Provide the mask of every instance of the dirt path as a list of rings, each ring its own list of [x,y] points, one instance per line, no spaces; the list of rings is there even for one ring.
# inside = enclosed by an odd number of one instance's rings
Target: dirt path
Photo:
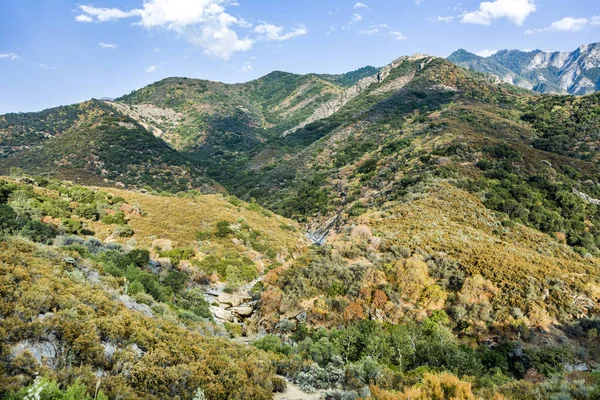
[[[323,395],[324,393],[320,391],[312,394],[308,394],[301,390],[300,387],[288,381],[287,386],[285,393],[276,393],[274,396],[274,400],[320,400],[324,398]]]

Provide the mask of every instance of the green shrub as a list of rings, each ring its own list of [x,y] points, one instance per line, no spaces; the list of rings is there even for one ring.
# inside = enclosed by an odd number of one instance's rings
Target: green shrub
[[[32,220],[27,222],[24,227],[20,230],[19,234],[35,242],[46,244],[49,244],[52,239],[57,236],[58,232],[52,226],[48,225],[36,220]]]
[[[120,212],[111,215],[110,214],[103,217],[102,220],[103,223],[109,225],[113,224],[120,225],[125,225],[127,222],[124,213]]]
[[[227,221],[218,221],[216,225],[216,230],[214,234],[215,236],[220,238],[224,238],[232,234],[233,234],[233,230],[230,227],[230,223]]]

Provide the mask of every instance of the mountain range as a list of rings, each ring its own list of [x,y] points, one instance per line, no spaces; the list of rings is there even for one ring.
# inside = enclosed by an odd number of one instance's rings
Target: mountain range
[[[457,51],[448,57],[448,60],[456,64],[472,70],[496,76],[500,81],[513,84],[521,87],[543,93],[583,95],[600,91],[600,43],[586,44],[571,52],[550,52],[538,50],[527,51],[515,50],[501,50],[490,56],[483,57],[470,53],[463,49]]]
[[[341,75],[273,73],[248,83],[230,84],[185,78],[167,78],[113,100],[95,100],[40,112],[0,115],[0,194],[0,337],[0,393],[23,399],[40,370],[61,389],[102,387],[107,398],[271,398],[289,382],[306,391],[331,390],[330,398],[463,398],[467,399],[596,398],[600,386],[595,370],[600,363],[598,342],[600,286],[600,92],[580,96],[546,93],[570,80],[565,90],[591,92],[599,46],[589,45],[570,55],[506,51],[484,59],[461,50],[448,59],[419,54],[401,57],[381,68],[367,67]],[[517,79],[547,79],[528,89]],[[505,74],[514,74],[513,85],[504,81]],[[43,287],[59,288],[46,296]]]

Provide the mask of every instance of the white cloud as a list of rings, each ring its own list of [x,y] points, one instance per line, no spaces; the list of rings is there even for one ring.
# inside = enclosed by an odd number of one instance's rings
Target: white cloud
[[[91,6],[82,5],[78,7],[85,13],[76,17],[77,22],[90,22],[95,20],[97,22],[104,22],[126,18],[132,17],[140,14],[140,10],[133,10],[128,12],[115,8],[98,8]]]
[[[377,28],[372,28],[374,29],[363,30],[359,31],[359,34],[366,35],[371,35],[375,34],[379,32],[379,29]]]
[[[233,6],[233,2],[226,0],[144,0],[142,8],[134,9],[128,11],[115,8],[99,8],[91,6],[78,6],[83,13],[74,18],[79,22],[104,22],[117,20],[125,18],[137,18],[135,25],[141,26],[147,29],[160,29],[178,34],[190,43],[202,48],[205,54],[227,59],[235,52],[246,51],[250,50],[256,41],[250,37],[240,37],[234,28],[249,29],[253,26],[244,20],[228,14],[225,10],[225,6]],[[300,28],[288,33],[276,32],[274,36],[269,36],[269,32],[273,32],[271,26],[279,29],[280,27],[264,23],[269,26],[264,29],[268,40],[284,40],[306,34],[306,29]]]
[[[271,41],[281,41],[288,40],[295,37],[305,35],[307,34],[307,30],[302,27],[291,31],[287,33],[283,33],[284,29],[283,27],[265,23],[263,23],[254,28],[254,32],[260,34],[259,38],[264,40]]]
[[[430,21],[438,23],[449,23],[453,21],[455,17],[451,16],[437,16],[429,19]]]
[[[245,73],[249,72],[253,70],[252,65],[248,62],[238,70],[241,71],[239,72]]]
[[[401,32],[397,31],[391,31],[390,30],[389,35],[393,37],[397,40],[404,40],[408,38]]]
[[[361,14],[355,13],[354,12],[352,19],[353,22],[358,22],[362,20],[363,20],[363,16]]]
[[[582,18],[566,17],[558,21],[553,22],[550,26],[540,29],[530,29],[525,32],[526,35],[548,32],[559,31],[578,32],[583,30],[591,26],[600,26],[600,16],[594,16],[589,18]]]
[[[17,54],[13,53],[0,53],[0,59],[5,59],[14,60],[12,61],[19,59],[19,57]]]
[[[150,73],[155,71],[157,67],[153,65],[148,67],[144,70],[146,73]]]
[[[110,44],[102,42],[101,41],[98,45],[103,49],[115,49],[119,46],[115,44]]]
[[[90,23],[94,21],[94,20],[91,16],[84,14],[83,14],[76,16],[75,19],[77,22],[86,23]]]
[[[518,25],[522,25],[527,17],[531,14],[536,11],[536,6],[533,0],[495,0],[488,2],[481,2],[479,9],[465,14],[462,17],[461,22],[466,23],[470,23],[484,25],[490,25],[494,20],[506,18]]]
[[[356,9],[362,8],[369,9],[369,6],[361,2],[357,2],[354,6],[353,8]]]
[[[38,66],[41,68],[51,70],[58,70],[58,67],[53,67],[48,65],[44,63],[38,63]]]
[[[497,53],[498,51],[499,50],[495,50],[485,49],[478,52],[475,52],[476,55],[486,58],[491,56]]]

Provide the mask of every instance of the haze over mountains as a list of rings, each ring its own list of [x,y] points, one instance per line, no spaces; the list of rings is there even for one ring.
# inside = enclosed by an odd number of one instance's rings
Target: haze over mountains
[[[550,86],[588,93],[597,89],[598,45],[589,45],[572,54],[501,52],[484,59],[459,50],[450,58],[477,71],[465,69],[445,59],[418,54],[398,58],[382,68],[367,67],[341,75],[299,75],[278,71],[244,84],[228,84],[188,78],[167,78],[111,101],[95,100],[38,112],[0,115],[0,174],[13,176],[0,182],[1,242],[0,310],[2,331],[0,393],[12,393],[31,383],[39,365],[66,388],[82,375],[85,388],[93,388],[99,375],[109,398],[201,398],[196,389],[213,399],[270,398],[290,380],[308,391],[332,389],[334,398],[431,399],[440,389],[464,399],[595,398],[600,386],[595,370],[600,361],[597,331],[600,327],[600,92],[582,96],[541,94],[520,87],[521,78],[539,91],[550,92]],[[255,343],[251,348],[213,337],[225,335]],[[62,288],[47,298],[37,294],[43,285]],[[38,344],[62,350],[40,354]],[[514,85],[501,81],[512,73]]]
[[[476,71],[495,75],[503,82],[511,83],[521,87],[543,93],[584,95],[600,90],[600,42],[587,45],[583,45],[571,52],[550,52],[538,50],[527,51],[513,50],[501,50],[488,57],[481,57],[461,49],[449,56],[448,60],[456,64]]]

